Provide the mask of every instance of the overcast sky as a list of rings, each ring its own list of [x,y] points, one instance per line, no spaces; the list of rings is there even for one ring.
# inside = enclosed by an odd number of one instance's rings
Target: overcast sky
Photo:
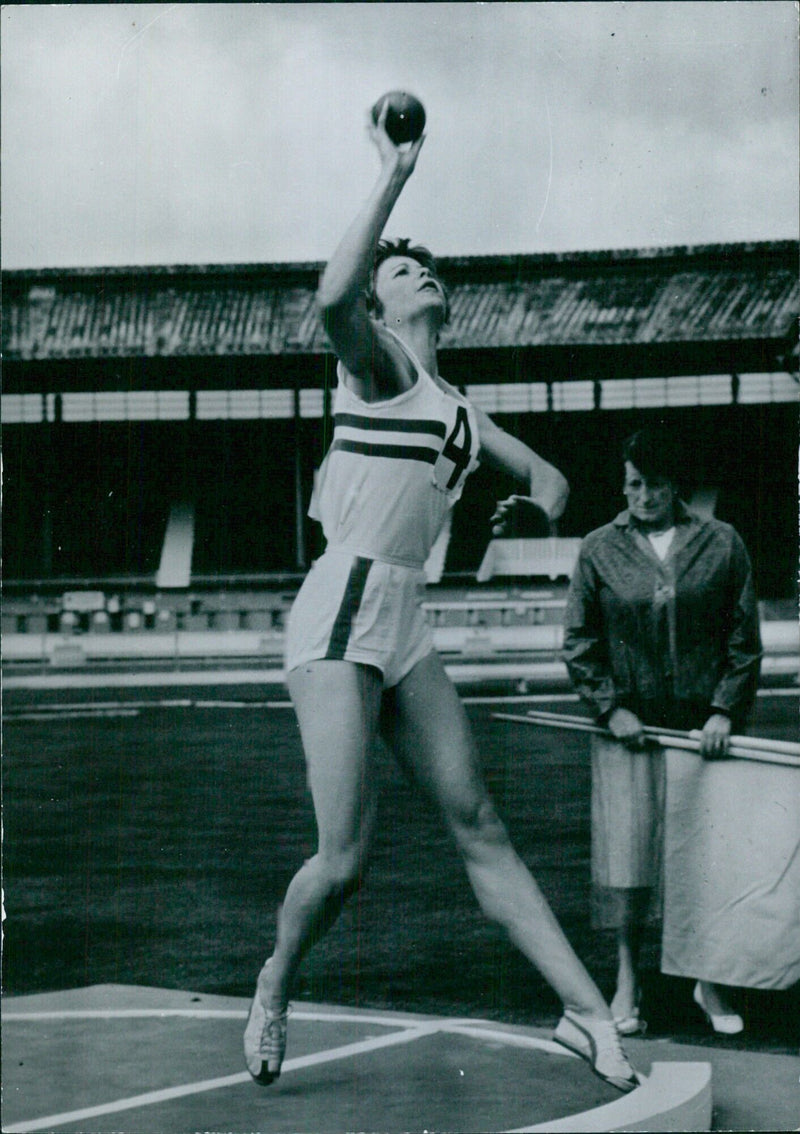
[[[2,252],[4,268],[325,260],[372,185],[378,161],[364,130],[365,110],[384,90],[401,87],[415,92],[427,106],[428,136],[414,174],[385,231],[428,243],[438,255],[610,249],[798,237],[798,17],[793,0],[646,3],[437,3],[8,5],[2,8]]]

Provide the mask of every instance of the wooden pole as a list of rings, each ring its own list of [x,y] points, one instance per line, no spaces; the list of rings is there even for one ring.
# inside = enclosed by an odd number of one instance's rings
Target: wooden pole
[[[494,719],[547,727],[552,727],[612,737],[610,732],[586,718],[563,719],[557,714],[538,714],[533,712],[525,715],[505,713],[492,713]],[[774,751],[761,748],[756,749],[746,746],[747,738],[737,737],[738,744],[729,746],[726,756],[730,757],[800,768],[800,745],[795,745],[796,755],[783,751]],[[700,752],[700,737],[672,730],[668,734],[656,728],[644,727],[646,737],[657,745]]]
[[[762,750],[770,752],[779,752],[800,757],[800,744],[788,741],[774,740],[756,737],[732,735],[729,739],[731,745],[756,750]],[[589,718],[577,715],[551,713],[538,710],[530,710],[527,715],[534,716],[543,721],[548,720],[555,722],[585,723],[592,724],[596,723]],[[688,732],[660,727],[645,726],[644,731],[656,732],[660,735],[679,738],[691,737],[699,740],[701,734],[700,730],[692,730]]]

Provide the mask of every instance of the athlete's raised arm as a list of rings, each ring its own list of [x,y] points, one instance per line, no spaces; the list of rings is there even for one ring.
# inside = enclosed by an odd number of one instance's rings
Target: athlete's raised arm
[[[542,510],[551,522],[557,520],[564,512],[569,494],[568,482],[558,469],[542,458],[523,442],[504,431],[483,411],[476,409],[481,446],[480,460],[515,477],[529,487],[528,495],[516,494],[499,503],[492,519],[494,536],[503,536],[515,510],[533,506]]]
[[[376,248],[383,229],[406,182],[413,171],[424,137],[404,149],[395,145],[385,131],[386,103],[376,124],[368,117],[368,132],[379,153],[381,165],[376,184],[324,269],[317,294],[317,301],[325,329],[337,355],[361,388],[356,391],[372,401],[377,396],[390,396],[403,381],[410,368],[410,362],[400,347],[367,313],[364,291],[370,282]]]

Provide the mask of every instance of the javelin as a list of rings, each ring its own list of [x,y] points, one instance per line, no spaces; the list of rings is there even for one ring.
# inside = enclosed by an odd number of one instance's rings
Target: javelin
[[[742,736],[731,736],[727,756],[800,768],[800,744],[784,741],[773,741]],[[608,730],[592,722],[589,718],[533,711],[524,715],[504,713],[492,713],[493,718],[527,724],[554,727],[612,737]],[[644,726],[643,731],[648,739],[661,746],[696,751],[700,750],[700,732],[696,730],[691,733],[675,730]]]

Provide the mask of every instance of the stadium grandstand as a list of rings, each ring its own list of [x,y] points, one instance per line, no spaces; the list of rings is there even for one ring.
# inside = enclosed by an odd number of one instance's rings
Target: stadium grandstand
[[[308,565],[321,549],[321,532],[306,514],[315,470],[326,450],[335,364],[313,303],[318,263],[3,271],[4,598],[2,624],[5,663],[74,665],[117,658],[260,657],[280,653],[284,615]],[[451,318],[441,337],[441,371],[479,406],[565,472],[573,490],[556,539],[536,529],[492,542],[488,523],[496,499],[515,488],[485,469],[471,478],[445,538],[431,556],[429,614],[445,651],[557,650],[564,591],[581,537],[622,508],[619,452],[623,438],[640,425],[659,420],[673,428],[686,451],[686,497],[736,526],[751,550],[764,620],[794,623],[797,561],[798,243],[783,241],[611,252],[445,258],[438,265],[451,294]]]

